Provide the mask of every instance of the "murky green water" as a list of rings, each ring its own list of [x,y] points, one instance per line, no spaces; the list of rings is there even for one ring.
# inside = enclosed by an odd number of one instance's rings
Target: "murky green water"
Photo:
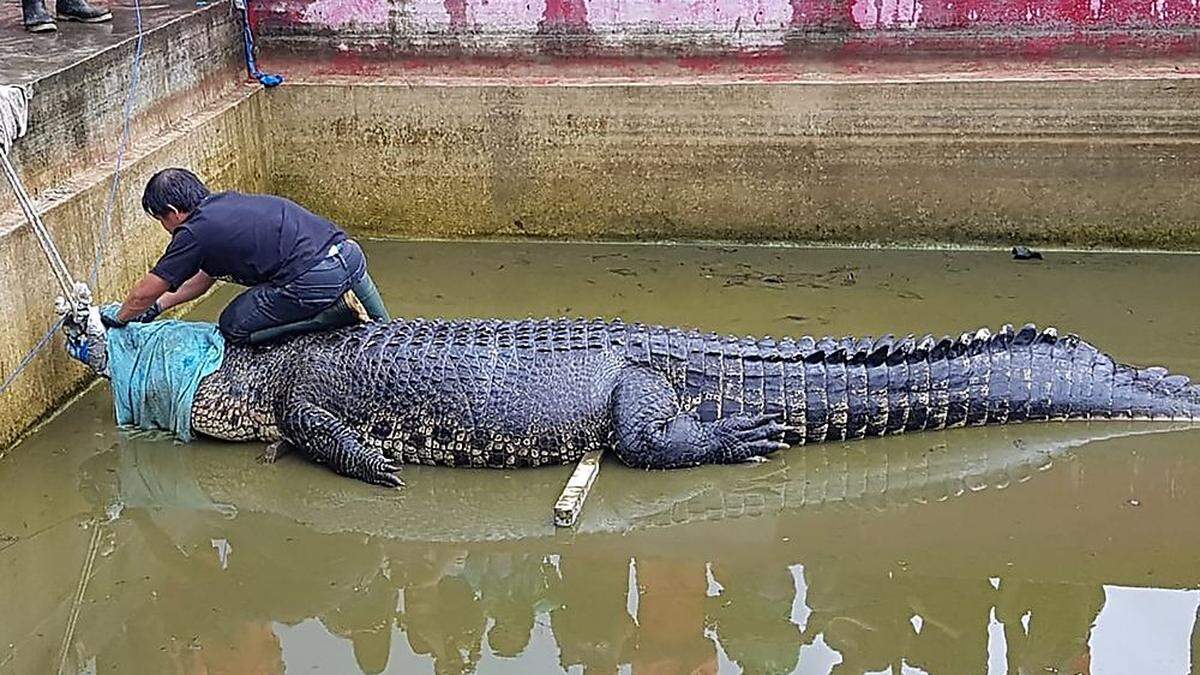
[[[1140,424],[1053,424],[957,430],[795,450],[763,465],[646,473],[607,461],[576,532],[554,532],[549,514],[569,468],[508,472],[406,468],[407,489],[399,495],[358,484],[289,456],[272,467],[255,464],[258,446],[200,442],[187,446],[114,429],[107,391],[97,388],[0,462],[0,671],[113,673],[448,672],[827,673],[1189,673],[1200,641],[1200,432]],[[375,243],[368,246],[373,271],[394,314],[434,316],[603,315],[755,334],[948,332],[1027,319],[1076,331],[1127,362],[1161,365],[1200,378],[1200,257],[1057,254],[1040,263],[1015,263],[1001,253],[810,250],[715,247]],[[214,318],[228,291],[196,311],[199,318]]]

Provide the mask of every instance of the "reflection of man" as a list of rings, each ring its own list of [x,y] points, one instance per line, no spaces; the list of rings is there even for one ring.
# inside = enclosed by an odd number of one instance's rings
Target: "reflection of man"
[[[799,658],[800,630],[790,619],[795,590],[791,573],[782,563],[772,566],[757,555],[752,558],[736,559],[714,563],[712,570],[715,579],[724,586],[722,593],[710,600],[711,612],[721,644],[730,658],[741,666],[744,673],[780,674],[793,672]]]
[[[909,603],[914,591],[903,582],[881,573],[846,572],[844,561],[808,561],[804,569],[807,586],[806,602],[811,610],[802,634],[802,642],[812,644],[820,634],[827,645],[841,655],[842,661],[831,671],[840,675],[886,670],[890,667],[896,672],[913,639],[913,626],[908,622],[913,612]],[[948,672],[977,672],[972,663]],[[943,672],[935,669],[928,669],[932,673]],[[973,636],[962,636],[967,641]]]
[[[560,666],[565,670],[581,664],[585,673],[614,673],[620,664],[629,662],[632,652],[635,625],[626,608],[629,579],[627,559],[613,554],[610,548],[593,544],[574,547],[559,560],[560,579],[551,582],[555,608],[550,612],[552,629],[559,648]]]
[[[80,621],[77,639],[102,666],[100,671],[197,674],[280,673],[284,667],[276,623],[288,625],[340,608],[325,625],[353,627],[391,620],[395,591],[376,587],[383,559],[377,546],[358,535],[318,533],[288,518],[249,511],[229,519],[231,511],[208,498],[205,480],[192,470],[185,453],[163,453],[155,442],[123,437],[114,453],[102,453],[82,468],[81,491],[101,514],[112,504],[123,505],[119,520],[104,527],[117,533],[114,550],[99,558],[89,594],[96,591],[106,612],[124,617],[122,621]],[[355,587],[367,582],[369,599]]]
[[[421,560],[413,562],[416,569],[410,570],[408,583],[405,587],[405,601],[404,612],[399,622],[406,635],[414,653],[432,655],[436,673],[472,673],[478,665],[486,619],[473,589],[462,576],[467,562],[467,552],[463,550],[430,549]]]
[[[1088,643],[1092,626],[1104,604],[1105,596],[1102,586],[1095,584],[1044,583],[1004,579],[997,608],[997,617],[1005,626],[1009,672],[1039,672],[1082,673],[1090,672],[1090,648]],[[1021,619],[1025,614],[1029,615],[1027,633]]]
[[[683,674],[688,675],[715,674],[718,667],[715,644],[704,634],[707,581],[702,562],[690,558],[691,565],[683,569],[679,559],[655,557],[639,557],[636,562],[638,583],[642,590],[638,607],[638,642],[633,661],[633,672],[641,674]]]
[[[538,554],[522,554],[498,552],[487,554],[473,554],[468,561],[468,571],[474,566],[473,575],[486,614],[494,621],[487,635],[488,645],[496,655],[509,658],[519,656],[528,645],[534,624],[536,613],[549,609],[547,581],[554,573],[553,568]]]

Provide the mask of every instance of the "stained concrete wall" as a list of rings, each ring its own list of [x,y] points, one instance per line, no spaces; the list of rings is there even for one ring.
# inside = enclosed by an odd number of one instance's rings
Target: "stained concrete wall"
[[[103,252],[98,285],[92,290],[100,301],[119,300],[160,254],[168,239],[159,225],[140,210],[141,189],[151,174],[164,166],[191,166],[215,187],[263,191],[268,190],[268,153],[264,150],[261,134],[263,106],[249,93],[196,113],[170,133],[139,145],[127,158]],[[56,319],[52,303],[59,291],[50,274],[39,245],[29,227],[18,227],[0,237],[0,269],[5,270],[6,283],[0,285],[0,307],[5,307],[5,320],[0,323],[0,377],[6,378],[19,361]],[[42,216],[69,269],[84,279],[93,265],[93,253],[102,241],[100,229],[109,197],[112,173],[92,170],[59,185],[53,196],[41,199]],[[27,427],[78,389],[90,375],[64,353],[57,338],[6,391],[0,404],[0,448],[6,447]]]
[[[240,26],[224,2],[198,9],[193,1],[171,0],[164,8],[146,11],[141,76],[132,111],[132,145],[127,149],[109,231],[103,231],[133,58],[135,29],[131,14],[119,12],[111,27],[64,26],[60,38],[77,44],[63,44],[61,54],[44,38],[23,34],[7,15],[0,31],[0,81],[22,82],[31,88],[30,133],[14,145],[13,160],[70,270],[85,281],[93,267],[96,248],[104,243],[96,295],[101,300],[118,299],[147,268],[167,240],[159,225],[140,211],[141,188],[151,173],[167,165],[192,165],[216,185],[267,190],[270,154],[261,144],[263,106],[252,100],[257,89],[245,85]],[[56,320],[52,304],[59,291],[34,235],[18,209],[5,180],[0,187],[0,301],[6,316],[0,324],[0,381],[5,380]],[[86,371],[67,359],[57,338],[0,397],[0,454],[20,433],[74,392],[87,378]],[[27,58],[32,50],[46,50],[42,58]],[[5,5],[0,10],[20,14],[17,5]]]
[[[850,42],[852,51],[881,48],[904,52],[923,40],[966,51],[1008,52],[1018,43],[1025,58],[1036,58],[1044,51],[1070,45],[1144,52],[1195,51],[1195,32],[1200,26],[1200,8],[1194,0],[956,0],[948,3],[917,0],[645,0],[444,0],[428,2],[397,2],[393,0],[269,0],[250,4],[256,26],[268,40],[296,45],[383,48],[411,53],[513,54],[547,50],[580,53],[609,52],[628,56],[633,51],[684,53],[716,51],[809,50],[815,43]]]
[[[0,49],[0,83],[22,83],[30,89],[30,133],[13,147],[12,158],[28,191],[35,197],[55,189],[74,173],[113,165],[120,140],[136,42],[129,17],[119,16],[114,35],[61,35],[63,41],[84,42],[83,46],[48,43],[38,37],[3,35],[17,44]],[[242,84],[241,26],[230,14],[227,1],[196,10],[195,4],[174,0],[162,15],[146,11],[147,30],[143,43],[139,79],[132,107],[132,138],[149,138],[168,131],[191,113],[222,100]],[[17,208],[11,190],[0,188],[0,214]],[[44,58],[23,59],[9,52],[13,50],[45,53]]]
[[[1200,79],[1025,79],[1021,80],[813,81],[705,84],[607,84],[594,82],[520,86],[376,81],[369,85],[311,83],[284,87],[270,98],[275,130],[274,188],[359,231],[380,236],[525,236],[567,238],[788,240],[837,242],[1050,243],[1061,245],[1200,249],[1200,223],[1194,214],[1200,191]]]

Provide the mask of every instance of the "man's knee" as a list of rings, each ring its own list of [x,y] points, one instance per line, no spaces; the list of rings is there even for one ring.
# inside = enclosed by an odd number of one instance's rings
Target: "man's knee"
[[[248,341],[251,334],[272,322],[261,310],[258,295],[262,292],[257,288],[252,288],[243,292],[227,305],[218,318],[218,328],[227,341],[234,343],[243,343]]]
[[[218,320],[218,326],[221,333],[229,343],[239,344],[247,342],[254,328],[245,321],[243,317],[239,317],[231,304],[221,314]]]

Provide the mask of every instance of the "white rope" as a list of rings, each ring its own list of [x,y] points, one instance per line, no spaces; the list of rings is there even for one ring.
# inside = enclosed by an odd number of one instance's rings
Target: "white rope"
[[[91,295],[89,289],[97,284],[104,251],[109,233],[121,175],[122,165],[131,134],[131,118],[140,78],[144,39],[144,31],[140,0],[134,0],[135,21],[137,31],[129,85],[124,104],[122,132],[118,145],[113,177],[103,223],[98,238],[87,286],[75,283],[71,275],[7,155],[7,151],[11,141],[24,135],[28,119],[28,93],[20,87],[0,86],[0,124],[6,125],[0,128],[0,158],[6,177],[12,186],[22,210],[35,233],[65,298],[74,306],[83,300],[90,304]],[[0,394],[5,393],[16,379],[48,343],[62,323],[61,318],[23,358],[16,369],[0,385]],[[11,129],[7,119],[12,119]]]
[[[25,88],[13,85],[0,85],[0,152],[7,154],[11,147],[12,142],[24,136],[28,127],[28,111],[29,93]]]
[[[87,586],[91,578],[97,553],[99,548],[102,525],[99,521],[93,521],[92,526],[93,531],[84,564],[71,607],[66,628],[60,650],[60,655],[57,673],[61,675],[64,673],[70,645],[73,641],[78,619],[82,606]]]

